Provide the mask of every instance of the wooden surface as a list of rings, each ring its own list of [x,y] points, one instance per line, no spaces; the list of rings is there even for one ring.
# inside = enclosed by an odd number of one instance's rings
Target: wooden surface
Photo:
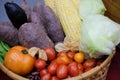
[[[120,0],[103,0],[104,3],[107,9],[107,10],[105,14],[107,16],[118,23],[120,23]]]

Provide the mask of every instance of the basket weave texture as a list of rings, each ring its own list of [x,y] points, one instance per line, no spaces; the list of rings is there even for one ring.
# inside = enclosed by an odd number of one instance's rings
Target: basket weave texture
[[[89,71],[86,72],[78,76],[74,77],[71,78],[71,77],[64,80],[106,80],[107,73],[112,59],[114,57],[115,51],[113,51],[113,54],[109,55],[107,59],[99,66],[97,66]]]
[[[108,56],[108,57],[101,65],[97,66],[89,71],[86,72],[78,76],[74,77],[71,77],[63,80],[106,80],[106,76],[110,65],[112,59],[115,53],[115,51],[112,52],[114,53]],[[14,73],[8,69],[0,62],[0,69],[6,74],[10,77],[15,80],[30,80]]]

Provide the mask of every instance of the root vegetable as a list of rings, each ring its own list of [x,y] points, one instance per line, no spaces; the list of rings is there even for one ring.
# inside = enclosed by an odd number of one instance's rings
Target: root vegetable
[[[46,22],[46,26],[45,26],[49,37],[53,40],[53,42],[57,43],[58,42],[62,42],[64,39],[64,34],[61,24],[59,20],[55,14],[50,7],[49,7],[45,5],[44,6],[44,14]]]
[[[22,6],[22,8],[25,12],[27,16],[28,21],[30,21],[30,16],[32,11],[26,0],[22,0],[21,8]]]
[[[33,10],[39,14],[40,17],[41,15],[45,22],[46,21],[45,23],[44,21],[44,25],[46,29],[48,36],[52,39],[54,43],[61,42],[64,40],[64,34],[63,30],[61,26],[61,24],[59,20],[55,14],[49,6],[42,4],[39,2],[37,4],[36,3],[33,9]]]
[[[11,22],[7,21],[9,22],[0,22],[0,39],[1,41],[5,41],[7,43],[11,46],[13,46],[18,45],[19,41],[18,36],[18,30],[13,26]]]
[[[54,45],[50,38],[48,37],[44,31],[39,28],[39,25],[38,25],[34,23],[26,23],[24,24],[20,27],[18,35],[19,39],[21,45],[28,47],[28,48],[33,47],[35,46],[40,48],[43,49],[47,47],[54,47]]]
[[[36,24],[38,24],[41,29],[45,32],[47,31],[46,30],[44,24],[43,18],[39,16],[40,15],[36,12],[31,12],[30,19],[30,21]],[[46,33],[46,34],[47,34],[48,33]]]

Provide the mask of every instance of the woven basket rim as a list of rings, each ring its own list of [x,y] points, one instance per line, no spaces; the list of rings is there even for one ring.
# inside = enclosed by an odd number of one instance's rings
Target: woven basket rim
[[[113,53],[107,57],[107,58],[100,66],[96,66],[96,67],[82,74],[77,76],[64,79],[65,80],[79,80],[77,79],[82,80],[91,76],[92,76],[97,73],[103,68],[106,66],[107,66],[107,63],[108,65],[111,61],[115,53],[115,51],[113,51]],[[26,78],[16,74],[8,69],[0,62],[0,69],[11,78],[15,80],[30,80]]]
[[[92,76],[100,71],[102,70],[100,69],[103,69],[106,65],[107,67],[107,63],[108,65],[111,61],[115,53],[115,51],[112,51],[114,52],[107,57],[107,58],[101,65],[97,66],[94,68],[82,74],[77,76],[64,79],[65,80],[82,80],[88,78]]]

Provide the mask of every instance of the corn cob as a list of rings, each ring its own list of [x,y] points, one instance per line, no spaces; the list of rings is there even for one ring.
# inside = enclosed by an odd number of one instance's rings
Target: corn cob
[[[49,6],[51,9],[52,7],[52,9],[56,14],[55,4],[54,0],[45,0],[45,4]],[[78,11],[79,8],[79,2],[81,1],[77,0],[71,0],[73,4]]]
[[[71,0],[55,0],[56,11],[57,11],[59,19],[60,19],[62,26],[66,36],[70,36],[68,37],[72,40],[71,41],[75,42],[73,41],[78,41],[79,39],[79,42],[81,37],[80,28],[81,24],[81,20],[79,16],[78,12]]]
[[[54,1],[56,0],[44,0],[46,5],[48,5],[55,13],[57,15],[55,7],[55,2]]]
[[[73,4],[78,11],[79,8],[79,4],[80,0],[71,0]]]

